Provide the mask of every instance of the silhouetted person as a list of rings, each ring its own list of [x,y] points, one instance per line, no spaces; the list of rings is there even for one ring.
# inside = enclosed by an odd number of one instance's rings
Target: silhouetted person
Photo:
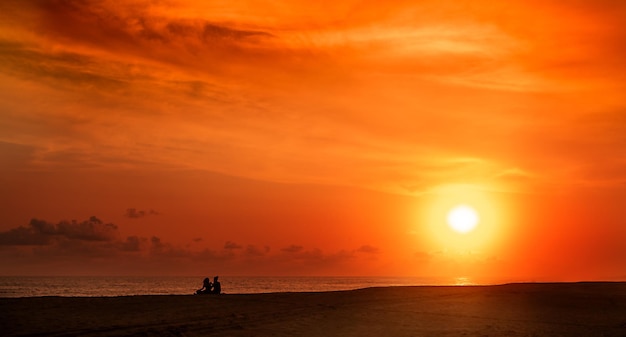
[[[196,294],[208,294],[212,292],[212,283],[211,283],[209,278],[207,277],[203,280],[203,284],[202,288],[196,291]]]
[[[220,294],[221,292],[221,285],[219,281],[218,280],[218,276],[215,276],[214,278],[213,285],[213,289],[212,293],[216,294]]]

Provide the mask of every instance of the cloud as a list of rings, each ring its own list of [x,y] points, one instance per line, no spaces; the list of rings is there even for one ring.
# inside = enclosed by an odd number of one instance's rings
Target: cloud
[[[189,259],[196,255],[196,252],[183,247],[177,246],[166,242],[162,242],[161,238],[154,236],[150,238],[149,257],[162,258],[185,259]]]
[[[41,1],[38,6],[43,18],[38,24],[38,28],[56,39],[90,46],[95,49],[112,50],[123,54],[139,56],[182,65],[182,57],[195,59],[198,66],[202,60],[215,59],[226,54],[232,57],[253,53],[264,39],[271,38],[272,34],[262,31],[228,26],[224,24],[200,19],[189,19],[173,17],[163,13],[159,14],[149,10],[148,6],[133,4],[122,5],[108,1]]]
[[[127,83],[123,80],[116,78],[116,74],[109,72],[114,69],[99,59],[92,56],[68,51],[49,52],[32,45],[19,42],[0,41],[0,60],[2,64],[1,69],[10,74],[29,79],[38,80],[44,79],[52,81],[58,85],[85,86],[97,87],[103,90],[118,91],[124,88]],[[104,66],[109,69],[97,68]]]
[[[35,228],[31,227],[25,227],[21,226],[5,232],[0,232],[0,245],[9,245],[13,246],[18,245],[46,245],[50,243],[50,237],[39,232]]]
[[[147,271],[170,274],[176,271],[190,273],[196,272],[198,267],[208,265],[219,272],[262,274],[272,273],[289,274],[325,273],[334,274],[360,267],[353,262],[359,259],[369,259],[379,252],[378,248],[368,245],[364,245],[356,249],[344,249],[333,252],[326,252],[318,248],[304,249],[302,245],[293,244],[274,252],[269,245],[244,244],[228,241],[221,248],[215,249],[193,245],[180,246],[167,241],[156,235],[148,236],[130,235],[122,238],[116,225],[105,222],[94,216],[84,221],[63,221],[56,223],[34,219],[27,225],[0,232],[0,261],[6,261],[18,271],[22,262],[32,266],[40,266],[62,265],[68,272],[86,270],[93,270],[97,266],[107,266],[108,270],[115,273],[116,265],[123,265],[127,273]],[[41,267],[48,271],[53,269]]]
[[[306,250],[303,249],[296,252],[284,252],[283,254],[272,256],[268,262],[271,264],[275,264],[284,268],[292,269],[294,273],[305,273],[309,272],[320,273],[325,273],[329,271],[334,271],[334,273],[345,273],[350,270],[357,257],[354,250],[341,250],[333,252],[326,252],[318,248],[313,248]]]
[[[144,245],[148,242],[146,238],[141,238],[137,236],[129,236],[126,240],[120,244],[121,250],[127,252],[138,252],[142,250],[142,245]]]
[[[243,248],[243,246],[236,243],[235,242],[227,241],[224,245],[224,249],[229,250],[238,250]]]
[[[298,245],[291,245],[287,247],[281,249],[281,251],[288,253],[298,253],[303,251],[303,247]]]
[[[270,251],[270,246],[258,247],[254,245],[247,245],[245,251],[245,255],[251,257],[261,257],[267,255]]]
[[[93,216],[86,220],[81,222],[71,221],[62,221],[56,224],[50,223],[43,220],[32,219],[27,227],[21,226],[4,232],[0,232],[0,245],[5,245],[9,246],[16,245],[49,245],[55,242],[66,240],[73,241],[84,241],[103,242],[115,240],[119,235],[117,226],[111,223],[103,223],[98,217]]]
[[[363,245],[356,250],[356,252],[368,254],[379,254],[380,252],[379,248],[373,246],[367,245]]]
[[[151,209],[149,210],[138,210],[134,208],[128,208],[126,211],[125,216],[132,219],[142,218],[149,215],[157,215],[160,214],[156,211]]]
[[[499,173],[495,176],[497,179],[507,180],[505,181],[523,181],[521,182],[527,181],[533,178],[532,175],[524,170],[517,168],[511,168],[503,171]]]

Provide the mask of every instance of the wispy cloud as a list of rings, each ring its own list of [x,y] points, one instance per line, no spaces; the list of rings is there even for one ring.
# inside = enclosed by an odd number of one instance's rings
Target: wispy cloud
[[[577,3],[511,1],[504,4],[396,1],[384,4],[349,1],[321,7],[309,1],[260,6],[255,1],[241,3],[162,1],[60,1],[8,1],[1,4],[3,23],[0,44],[0,101],[3,111],[11,111],[0,125],[3,142],[32,148],[21,165],[30,167],[112,169],[159,167],[208,170],[261,180],[353,185],[404,193],[418,193],[443,182],[463,180],[494,185],[508,185],[510,181],[500,174],[513,167],[536,176],[538,171],[548,181],[568,181],[571,177],[593,184],[592,167],[580,168],[603,154],[617,152],[624,141],[623,133],[615,132],[623,106],[623,86],[626,70],[621,59],[625,36],[621,24],[624,5],[613,1]],[[624,164],[605,160],[598,172],[610,172],[610,166]],[[473,162],[457,162],[457,158],[475,158]],[[622,179],[602,177],[597,183]],[[596,118],[588,130],[585,121]]]

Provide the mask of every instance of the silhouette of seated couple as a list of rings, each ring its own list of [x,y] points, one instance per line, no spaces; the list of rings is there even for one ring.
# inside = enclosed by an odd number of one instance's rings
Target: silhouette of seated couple
[[[220,294],[221,292],[221,285],[219,281],[218,280],[218,276],[215,276],[212,284],[208,277],[203,280],[203,284],[202,288],[197,290],[194,294]]]

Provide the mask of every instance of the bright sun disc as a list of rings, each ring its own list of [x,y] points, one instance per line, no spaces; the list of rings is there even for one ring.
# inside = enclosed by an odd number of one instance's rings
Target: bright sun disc
[[[479,221],[478,213],[472,208],[468,206],[464,205],[459,205],[450,210],[447,216],[447,221],[450,227],[455,231],[459,233],[469,233],[475,228]]]

